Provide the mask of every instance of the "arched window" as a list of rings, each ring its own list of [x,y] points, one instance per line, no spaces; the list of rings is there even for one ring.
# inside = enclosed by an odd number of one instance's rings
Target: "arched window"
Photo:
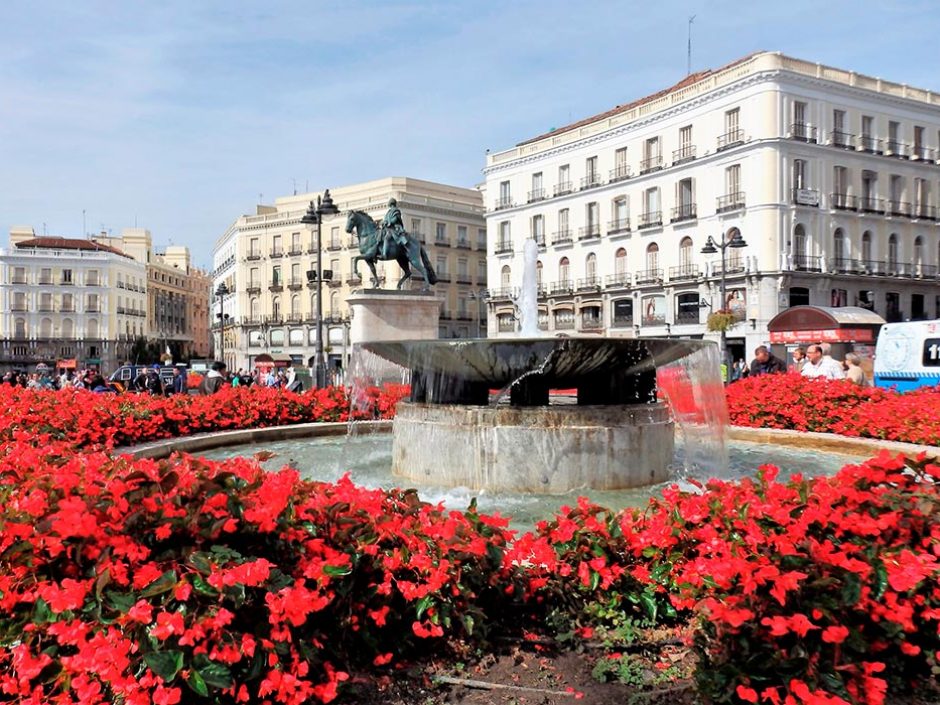
[[[333,291],[330,295],[330,315],[339,317],[339,292]]]
[[[509,265],[504,265],[501,269],[501,286],[506,289],[510,288],[511,284],[511,269]]]
[[[298,294],[291,297],[291,310],[290,312],[292,317],[299,317],[300,313],[300,303]]]
[[[585,265],[585,276],[589,281],[595,279],[597,274],[597,259],[595,253],[589,253],[586,258]]]
[[[657,243],[650,243],[646,249],[646,267],[651,273],[659,269],[659,248]]]
[[[256,296],[250,299],[250,318],[253,320],[258,320],[260,313],[260,305],[259,300]]]
[[[279,318],[281,314],[280,299],[279,297],[274,297],[272,303],[272,314],[274,318]]]
[[[794,264],[801,266],[806,263],[805,259],[807,254],[807,246],[805,229],[802,224],[797,224],[794,230],[793,237],[793,251]]]
[[[562,257],[559,263],[559,281],[564,282],[568,282],[570,273],[570,265],[569,261],[567,257]]]
[[[872,233],[869,231],[865,231],[862,236],[861,247],[861,253],[862,259],[866,265],[870,264],[873,260],[872,243]]]
[[[625,248],[619,248],[615,254],[615,272],[617,275],[626,273],[627,259],[627,253]]]
[[[913,254],[913,260],[915,267],[917,267],[919,271],[924,260],[923,239],[921,236],[917,236],[914,241]]]
[[[62,322],[62,330],[61,334],[64,339],[72,339],[74,336],[74,324],[71,318],[65,318]]]
[[[887,263],[891,273],[896,273],[899,257],[899,247],[897,234],[893,233],[889,236],[888,243]]]
[[[538,260],[536,266],[537,286],[540,291],[543,286],[543,264],[541,260]]]
[[[87,324],[87,333],[86,337],[89,339],[94,339],[98,338],[99,332],[99,327],[97,319],[90,319]]]
[[[691,237],[684,237],[680,243],[680,255],[679,260],[682,273],[687,274],[691,267],[692,263],[692,247],[693,245]]]
[[[25,339],[27,336],[27,331],[26,320],[22,318],[17,318],[14,323],[14,337],[18,339]]]
[[[42,338],[47,339],[52,337],[52,322],[50,318],[41,318],[40,324],[39,337]]]
[[[843,267],[846,263],[846,253],[844,232],[841,228],[837,228],[833,235],[833,240],[832,255],[837,267]]]

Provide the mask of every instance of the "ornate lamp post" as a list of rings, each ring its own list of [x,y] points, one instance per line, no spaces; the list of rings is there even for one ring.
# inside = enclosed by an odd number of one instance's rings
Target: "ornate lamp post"
[[[736,249],[746,247],[747,243],[741,238],[740,231],[735,230],[733,236],[727,240],[724,235],[719,243],[715,241],[712,236],[708,236],[706,244],[700,251],[704,254],[714,254],[720,251],[721,257],[721,266],[719,282],[720,298],[720,305],[717,309],[713,307],[713,312],[723,310],[726,302],[726,252],[728,248]],[[726,332],[723,327],[720,332],[719,352],[720,356],[720,363],[723,367],[722,373],[723,377],[723,383],[727,381],[726,374],[730,367],[727,360]]]
[[[220,339],[219,350],[219,357],[221,362],[225,363],[224,338],[225,325],[224,302],[224,297],[228,295],[229,291],[225,283],[221,282],[217,288],[215,293],[219,301],[219,312],[217,316],[219,320]]]
[[[322,221],[324,216],[337,214],[339,210],[333,202],[328,189],[325,189],[322,199],[318,196],[316,206],[312,200],[308,209],[301,219],[303,224],[316,226],[316,243],[317,255],[315,275],[316,283],[316,353],[314,363],[314,379],[317,389],[325,386],[326,371],[325,362],[323,358],[324,350],[322,324],[322,280],[323,276],[322,263]]]

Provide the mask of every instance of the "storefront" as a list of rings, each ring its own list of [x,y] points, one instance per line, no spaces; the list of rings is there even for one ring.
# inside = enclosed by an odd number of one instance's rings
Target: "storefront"
[[[885,320],[871,310],[858,307],[793,306],[779,313],[768,324],[769,337],[773,354],[789,362],[793,348],[814,344],[829,343],[831,347],[831,356],[837,360],[843,360],[847,352],[856,352],[862,359],[864,368],[870,373],[876,339],[879,331]]]

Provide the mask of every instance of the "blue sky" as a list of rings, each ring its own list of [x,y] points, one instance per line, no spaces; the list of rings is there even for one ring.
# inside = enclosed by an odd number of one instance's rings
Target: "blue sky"
[[[451,2],[180,1],[122,2],[3,0],[0,7],[0,241],[5,247],[11,225],[31,225],[50,234],[81,237],[84,210],[87,230],[150,227],[157,245],[188,244],[199,264],[209,265],[212,243],[237,216],[296,188],[341,185],[389,175],[406,175],[465,186],[480,182],[486,149],[500,150],[540,133],[666,87],[685,76],[687,18],[693,14],[693,70],[716,67],[756,50],[770,50],[940,91],[940,1],[895,2],[733,2],[729,1],[581,2],[538,0]]]

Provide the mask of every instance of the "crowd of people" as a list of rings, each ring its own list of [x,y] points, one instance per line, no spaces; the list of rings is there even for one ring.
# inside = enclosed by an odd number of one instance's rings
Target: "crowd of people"
[[[754,357],[749,366],[743,359],[734,362],[731,371],[731,381],[756,375],[778,373],[790,371],[796,372],[808,378],[819,378],[832,380],[847,379],[859,386],[869,386],[869,381],[861,365],[861,357],[855,353],[848,353],[841,362],[831,357],[831,345],[827,343],[796,347],[792,353],[792,363],[788,364],[776,356],[764,344],[755,348]]]
[[[76,371],[66,370],[57,375],[48,370],[38,370],[32,373],[20,370],[9,371],[4,374],[0,383],[12,386],[18,386],[30,389],[47,389],[56,390],[70,388],[77,388],[102,393],[108,393],[114,391],[96,368],[88,368]]]

